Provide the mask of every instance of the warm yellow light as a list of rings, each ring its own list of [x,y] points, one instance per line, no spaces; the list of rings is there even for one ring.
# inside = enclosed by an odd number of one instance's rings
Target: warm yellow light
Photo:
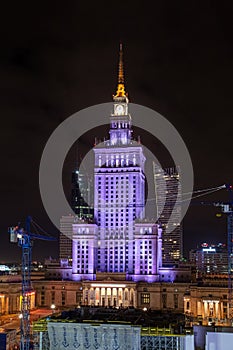
[[[124,284],[105,284],[97,283],[93,283],[92,282],[91,287],[107,288],[115,288],[113,287],[120,288],[124,288],[127,286]]]

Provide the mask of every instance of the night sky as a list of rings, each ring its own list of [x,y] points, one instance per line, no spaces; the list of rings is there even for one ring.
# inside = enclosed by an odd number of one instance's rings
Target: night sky
[[[11,2],[1,9],[1,95],[1,180],[0,261],[14,261],[20,257],[20,248],[9,243],[7,228],[23,220],[29,214],[48,232],[57,236],[57,231],[50,221],[44,209],[40,198],[38,180],[39,162],[45,145],[50,135],[59,124],[75,112],[95,104],[110,102],[116,87],[119,42],[123,41],[126,86],[131,102],[152,108],[168,119],[180,133],[188,148],[193,162],[195,178],[195,189],[209,188],[233,182],[232,156],[233,106],[232,90],[233,82],[233,20],[233,1],[225,1],[217,6],[208,1],[201,2],[193,1],[153,1],[154,7],[149,7],[148,2],[139,1],[111,2],[107,1],[87,2],[71,1],[25,2]],[[204,241],[213,242],[226,241],[226,217],[215,218],[216,209],[211,207],[191,206],[184,220],[184,233],[185,251]],[[38,260],[50,255],[54,257],[58,256],[58,243],[36,241],[33,251],[33,257]],[[68,196],[70,189],[71,174],[75,161],[75,151],[70,151],[64,169],[64,185]],[[227,200],[227,191],[221,191],[202,199],[210,201]],[[80,144],[81,151],[93,144],[93,138]],[[156,143],[147,145],[156,155]]]

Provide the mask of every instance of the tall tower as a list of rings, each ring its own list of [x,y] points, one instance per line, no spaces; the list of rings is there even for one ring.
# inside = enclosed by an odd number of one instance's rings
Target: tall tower
[[[131,117],[128,111],[128,100],[124,85],[123,62],[123,57],[122,46],[120,46],[119,70],[117,90],[113,98],[113,112],[110,117],[110,139],[98,145],[94,148],[95,158],[95,167],[94,171],[95,185],[94,215],[100,230],[99,237],[101,244],[98,252],[97,265],[97,269],[102,272],[125,272],[130,274],[134,274],[135,258],[135,249],[134,234],[135,229],[133,225],[135,218],[144,218],[145,184],[144,165],[145,159],[141,145],[132,140],[132,126]]]
[[[129,112],[129,103],[124,82],[123,57],[122,45],[120,45],[118,80],[116,93],[113,97],[113,108],[110,119],[109,139],[94,146],[94,215],[95,223],[91,226],[86,225],[89,235],[85,233],[84,225],[80,222],[73,226],[73,232],[82,232],[82,243],[79,233],[73,235],[73,276],[77,279],[84,278],[95,279],[95,273],[125,273],[126,279],[148,281],[154,281],[158,279],[158,269],[160,265],[160,256],[158,247],[160,243],[160,233],[156,224],[145,219],[145,177],[144,170],[145,158],[142,145],[132,139],[132,121]],[[88,260],[93,268],[93,272],[85,268],[86,276],[77,272],[82,270],[80,266],[85,265]],[[84,262],[78,260],[75,255],[83,256]],[[80,248],[83,243],[83,249],[80,253]]]
[[[176,167],[172,167],[163,169],[155,163],[153,163],[154,181],[155,185],[156,205],[157,216],[159,219],[160,224],[162,228],[162,262],[163,266],[170,265],[178,262],[182,258],[183,250],[183,234],[181,220],[181,194],[179,174]],[[180,203],[177,207],[172,217],[171,216],[176,200]]]

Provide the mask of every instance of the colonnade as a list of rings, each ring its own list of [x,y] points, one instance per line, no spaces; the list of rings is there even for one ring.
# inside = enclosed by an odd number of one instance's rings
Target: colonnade
[[[103,286],[97,286],[85,287],[83,290],[83,303],[86,305],[101,306],[124,307],[132,306],[136,307],[136,297],[135,290],[131,287],[108,286],[103,284]]]
[[[203,319],[210,317],[218,319],[222,319],[227,316],[225,314],[224,316],[223,307],[223,303],[219,300],[210,300],[203,298],[203,299],[198,301],[197,304],[197,315],[202,315]]]

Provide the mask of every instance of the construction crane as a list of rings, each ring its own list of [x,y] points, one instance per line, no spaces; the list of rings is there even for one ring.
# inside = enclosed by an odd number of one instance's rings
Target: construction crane
[[[228,191],[229,197],[229,201],[227,202],[205,202],[207,201],[198,202],[194,201],[192,204],[210,205],[212,206],[219,207],[221,208],[221,212],[225,214],[227,217],[227,240],[228,262],[228,304],[229,306],[228,317],[232,322],[233,318],[233,304],[232,300],[233,292],[233,186],[225,183],[224,188]]]
[[[8,231],[10,235],[10,241],[13,243],[18,243],[18,245],[22,250],[22,264],[21,268],[22,282],[22,299],[21,303],[20,324],[20,350],[30,350],[30,311],[32,290],[31,279],[32,248],[33,244],[33,240],[37,239],[42,240],[51,241],[55,241],[56,238],[49,236],[33,233],[30,231],[31,223],[34,223],[41,231],[42,229],[36,223],[32,221],[32,219],[29,215],[26,219],[26,229],[22,228],[19,223],[17,226],[8,228]]]
[[[228,295],[229,315],[229,319],[231,319],[232,321],[233,315],[232,292],[233,292],[233,194],[232,185],[226,185],[226,189],[228,190],[229,194],[229,202],[227,203],[214,203],[215,206],[220,207],[222,212],[227,215],[227,239],[228,259]]]

